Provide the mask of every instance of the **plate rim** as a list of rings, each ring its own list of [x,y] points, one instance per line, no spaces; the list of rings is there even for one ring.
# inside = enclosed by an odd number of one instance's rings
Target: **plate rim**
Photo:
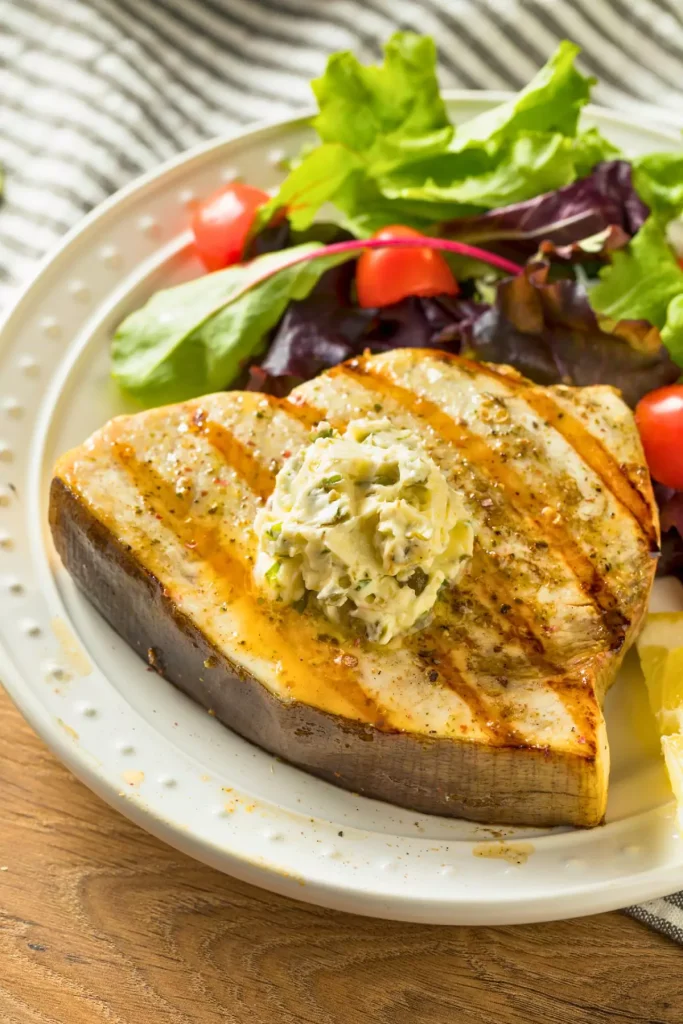
[[[600,881],[585,884],[579,890],[550,897],[542,893],[526,893],[522,898],[497,895],[496,902],[482,903],[480,893],[470,894],[463,890],[455,903],[449,900],[444,917],[437,914],[441,901],[436,890],[431,900],[393,891],[390,897],[372,891],[308,880],[304,889],[298,880],[284,877],[275,865],[254,862],[222,845],[219,856],[205,840],[184,832],[173,822],[166,821],[156,808],[121,799],[116,784],[92,766],[85,752],[58,729],[51,714],[24,682],[9,653],[0,644],[0,669],[6,692],[47,746],[78,778],[106,802],[152,834],[193,857],[242,880],[300,900],[334,908],[374,916],[427,923],[518,923],[577,916],[620,907],[626,902],[642,901],[671,891],[683,883],[683,870],[679,864],[621,876],[617,883]],[[19,291],[0,323],[0,350],[4,345],[14,319],[20,317],[34,289],[48,276],[81,236],[152,184],[218,152],[231,143],[244,143],[304,127],[314,111],[307,111],[298,116],[259,122],[196,145],[131,181],[82,218],[38,264],[32,276]],[[635,118],[592,105],[585,112],[607,124],[660,136],[663,140],[680,143],[679,134],[640,118]],[[443,90],[448,104],[475,102],[494,104],[510,98],[514,93],[482,90]],[[595,900],[577,910],[569,904],[580,898],[584,904],[590,895]]]

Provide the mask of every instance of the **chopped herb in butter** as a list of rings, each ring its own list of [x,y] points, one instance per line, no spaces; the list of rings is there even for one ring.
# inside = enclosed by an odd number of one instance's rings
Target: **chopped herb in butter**
[[[442,586],[456,582],[472,552],[473,532],[458,493],[412,432],[393,427],[389,420],[354,420],[342,436],[323,424],[310,444],[286,462],[277,477],[274,492],[255,520],[259,549],[254,575],[268,597],[294,605],[313,593],[325,615],[336,623],[360,621],[370,639],[384,644],[395,636],[425,624]]]

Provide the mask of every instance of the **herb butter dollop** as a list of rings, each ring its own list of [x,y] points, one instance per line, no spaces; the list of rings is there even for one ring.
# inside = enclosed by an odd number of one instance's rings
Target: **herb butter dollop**
[[[456,582],[472,553],[473,533],[458,492],[411,431],[394,427],[388,419],[352,421],[342,435],[322,423],[312,441],[286,462],[277,475],[274,491],[254,521],[259,547],[254,571],[258,583],[271,599],[294,604],[313,596],[327,617],[337,623],[359,622],[370,640],[385,644],[397,635],[425,625],[442,586]]]

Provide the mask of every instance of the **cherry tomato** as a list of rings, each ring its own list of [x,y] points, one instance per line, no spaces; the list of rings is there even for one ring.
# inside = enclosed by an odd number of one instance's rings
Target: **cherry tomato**
[[[644,396],[636,407],[636,419],[651,475],[658,482],[674,489],[683,489],[683,384],[673,384],[656,390]]]
[[[356,282],[359,305],[367,308],[391,305],[408,296],[431,296],[443,294],[455,295],[458,291],[458,285],[444,257],[436,250],[425,248],[388,248],[363,251],[357,263]],[[420,233],[408,227],[398,225],[384,228],[375,233],[374,238],[385,240],[421,237]]]
[[[224,187],[197,205],[192,217],[191,225],[198,253],[208,270],[213,271],[236,263],[241,260],[245,244],[257,210],[270,198],[266,192],[245,184],[234,183]]]

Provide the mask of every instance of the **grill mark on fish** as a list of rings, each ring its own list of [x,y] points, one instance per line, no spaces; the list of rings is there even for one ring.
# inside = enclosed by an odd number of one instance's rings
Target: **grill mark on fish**
[[[247,392],[251,396],[258,399],[258,406],[268,406],[272,412],[281,411],[286,415],[297,420],[300,424],[311,429],[316,427],[327,416],[322,411],[310,405],[294,391],[291,395],[282,397],[254,392]]]
[[[396,402],[399,406],[428,424],[436,434],[461,451],[474,471],[485,473],[491,481],[502,486],[508,495],[510,508],[522,509],[530,518],[541,536],[560,554],[575,577],[578,584],[594,605],[612,639],[613,650],[622,648],[629,625],[607,583],[589,557],[585,555],[570,533],[543,512],[545,505],[532,494],[522,477],[500,460],[484,440],[460,424],[429,399],[397,383],[380,369],[369,368],[363,360],[355,359],[327,371],[330,376],[346,375],[371,391],[380,393]]]
[[[234,433],[224,426],[208,418],[206,412],[200,408],[195,411],[190,421],[190,429],[198,436],[205,438],[225,462],[249,487],[251,491],[264,502],[272,491],[275,483],[275,475],[258,457],[252,447],[240,440]]]
[[[262,501],[266,500],[274,488],[276,475],[259,457],[259,452],[254,444],[245,443],[223,424],[211,419],[206,411],[200,407],[195,409],[188,424],[193,433],[204,438],[220,455],[224,461],[249,487]],[[322,411],[302,401],[296,402],[264,394],[262,404],[267,404],[273,412],[280,411],[303,426],[314,429],[324,417]]]
[[[286,398],[274,400],[274,406],[286,414],[295,418],[303,425],[312,429],[318,426],[320,422],[327,419],[327,415],[319,409],[309,404],[302,398],[295,394],[286,397]]]
[[[596,718],[595,711],[595,689],[585,671],[578,666],[571,672],[567,672],[562,675],[545,679],[544,684],[551,688],[561,702],[572,721],[577,732],[577,742],[584,746],[587,757],[595,753]]]
[[[547,674],[536,681],[552,690],[564,708],[572,722],[579,743],[585,746],[585,752],[588,757],[595,751],[595,735],[596,721],[594,713],[595,692],[589,678],[578,665],[566,671],[541,656],[526,653],[528,660]],[[469,684],[460,672],[458,677],[452,680],[443,675],[442,681],[452,689],[467,702],[482,731],[486,733],[491,744],[513,746],[527,744],[524,736],[501,713],[499,708],[490,706],[485,697],[480,696],[481,688]],[[439,635],[439,623],[424,631],[422,645],[427,648],[439,647],[443,651],[445,647],[444,637]],[[501,644],[516,640],[515,630],[504,630],[501,619],[494,619],[490,625],[501,630]],[[459,628],[450,624],[449,631],[456,634],[455,642],[476,651],[476,644],[467,642],[467,634],[459,635]],[[502,685],[507,685],[507,673],[504,668],[498,678]],[[439,658],[432,658],[430,664],[439,665]],[[472,672],[476,678],[477,670],[473,668]],[[489,665],[487,674],[491,674]]]
[[[306,646],[313,645],[319,650],[319,643],[311,634],[315,626],[287,608],[281,611],[284,620],[282,630],[261,611],[254,596],[251,573],[237,553],[227,551],[221,543],[218,524],[203,524],[200,515],[192,519],[189,514],[193,503],[192,495],[179,496],[173,484],[160,474],[150,462],[139,459],[131,445],[114,437],[110,449],[112,456],[125,471],[153,514],[166,523],[190,555],[205,563],[217,582],[221,600],[242,607],[255,624],[260,638],[278,652],[278,659],[287,669],[288,676],[296,680],[302,673],[302,660],[306,662]],[[364,690],[356,674],[345,659],[326,662],[325,678],[360,716],[362,721],[370,723],[379,729],[391,727],[389,717]],[[294,650],[290,639],[296,634],[297,640]]]
[[[500,631],[503,642],[516,641],[524,651],[527,658],[538,668],[550,674],[557,674],[561,669],[548,658],[544,641],[538,632],[537,625],[539,616],[530,605],[519,604],[509,590],[507,582],[490,556],[476,540],[470,570],[473,590],[477,592],[483,604],[491,610],[493,620]],[[486,590],[476,582],[482,576],[491,587],[495,587],[495,591]],[[501,604],[506,604],[508,609],[504,617],[500,612]],[[506,601],[500,599],[501,592]]]
[[[520,380],[513,376],[498,372],[490,366],[473,362],[464,358],[447,356],[448,360],[471,371],[498,380],[520,395],[534,411],[559,433],[598,477],[622,507],[627,510],[635,522],[648,545],[650,551],[659,551],[659,544],[650,504],[625,471],[617,462],[601,441],[596,437],[574,416],[561,407],[546,393],[532,386],[524,379]]]
[[[543,643],[534,631],[534,620],[526,616],[520,607],[514,606],[504,617],[491,615],[490,627],[499,630],[501,647],[517,643],[527,661],[544,675],[538,680],[550,688],[562,704],[572,721],[588,755],[595,749],[594,741],[596,722],[593,712],[594,690],[579,665],[560,666],[548,658],[543,652]],[[479,601],[478,609],[491,612],[493,608],[486,604],[486,591],[471,584],[470,594],[476,594],[475,602]],[[509,743],[524,742],[519,733],[510,730]],[[483,561],[488,557],[481,549],[474,554],[473,563],[480,557]],[[494,566],[488,575],[489,579],[494,580],[496,571]]]
[[[458,612],[458,605],[463,604],[474,612],[479,623],[485,623],[486,628],[497,631],[497,639],[501,646],[516,645],[531,664],[548,674],[557,674],[563,670],[546,656],[544,642],[535,629],[538,620],[527,600],[526,604],[519,603],[508,589],[506,582],[476,538],[469,574],[453,588],[453,597],[444,599],[450,604],[452,614]],[[502,616],[500,609],[502,603],[506,604],[506,613]]]
[[[518,731],[507,722],[498,711],[493,709],[485,698],[479,685],[469,682],[453,659],[453,647],[438,636],[434,629],[428,629],[411,640],[408,644],[422,664],[434,671],[438,672],[438,681],[457,695],[469,710],[473,721],[478,727],[492,746],[514,745],[523,742]]]

